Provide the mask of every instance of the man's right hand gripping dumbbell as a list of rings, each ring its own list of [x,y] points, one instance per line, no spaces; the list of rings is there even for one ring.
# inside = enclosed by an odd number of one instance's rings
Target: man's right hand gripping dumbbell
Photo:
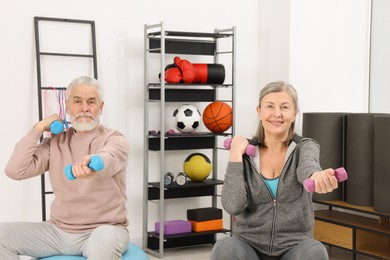
[[[74,163],[76,164],[70,164],[66,166],[64,170],[65,172],[66,177],[70,180],[81,179],[86,179],[94,176],[96,173],[104,168],[104,163],[102,157],[98,155],[88,155],[83,157],[83,159],[79,162]]]

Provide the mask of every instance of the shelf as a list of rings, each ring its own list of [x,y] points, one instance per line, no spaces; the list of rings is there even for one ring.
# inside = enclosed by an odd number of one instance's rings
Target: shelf
[[[379,233],[384,234],[390,236],[390,226],[382,225],[380,224],[379,220],[369,218],[353,214],[332,210],[315,210],[315,219],[347,227],[361,229]]]
[[[217,88],[231,88],[232,86],[231,84],[227,84],[215,85],[211,86],[210,84],[169,84],[164,88],[165,94],[165,101],[168,102],[212,102],[216,101],[215,99]],[[151,83],[149,89],[149,101],[161,101],[161,91],[160,84]]]
[[[354,205],[347,203],[343,201],[329,201],[317,200],[313,200],[314,203],[325,205],[332,207],[335,207],[344,209],[351,210],[359,212],[377,216],[390,218],[390,215],[388,214],[381,213],[374,210],[373,207],[361,206]]]
[[[164,248],[180,247],[184,246],[193,245],[210,244],[214,244],[216,240],[215,235],[219,233],[228,233],[231,231],[227,229],[220,230],[200,232],[192,232],[180,234],[170,235],[163,235],[164,241]],[[148,232],[148,248],[154,250],[159,249],[159,241],[160,235],[155,232]]]
[[[315,210],[315,220],[314,237],[324,243],[333,246],[339,247],[353,252],[355,260],[356,254],[360,254],[381,259],[390,259],[390,225],[389,221],[390,215],[388,215],[377,212],[371,207],[360,206],[352,205],[342,201],[320,201],[314,200],[315,203],[321,204],[329,206],[329,210]],[[341,210],[335,210],[332,208],[338,208]]]
[[[196,38],[215,38],[213,39],[220,38],[231,37],[234,35],[231,33],[212,33],[196,32],[192,32],[174,31],[165,31],[165,36],[168,37],[177,37]],[[161,36],[161,31],[156,31],[158,32],[154,32],[147,34],[151,37]]]
[[[165,53],[176,54],[201,55],[205,55],[214,56],[216,48],[216,39],[223,38],[231,37],[234,35],[230,33],[207,33],[185,32],[165,31]],[[150,51],[152,53],[160,53],[161,49],[161,31],[157,32],[153,32],[148,34]]]
[[[352,242],[353,240],[353,233],[351,228],[346,227],[326,222],[318,220],[315,220],[314,235],[315,239],[327,244],[336,246],[345,249],[352,250],[353,246]]]
[[[215,141],[216,135],[211,133],[200,133],[196,132],[189,134],[185,134],[165,135],[164,138],[165,150],[176,150],[197,149],[210,149],[214,148]],[[152,136],[149,136],[149,150],[156,151],[160,151],[160,135],[156,135]]]
[[[316,219],[314,233],[314,238],[326,244],[361,254],[378,257],[381,259],[390,259],[390,238],[387,236],[358,229],[356,231],[356,249],[353,248],[354,232],[353,228],[342,226],[335,224],[330,223],[317,220]]]
[[[216,45],[214,41],[204,41],[192,40],[170,39],[165,39],[165,53],[169,54],[186,55],[206,55],[213,56]],[[160,38],[149,38],[150,53],[160,53],[161,51]]]
[[[206,235],[221,233],[228,233],[231,231],[227,229],[220,229],[222,230],[217,230],[198,232],[191,232],[178,234],[168,235],[164,235],[163,238],[166,239],[179,238],[188,237],[192,237]],[[160,236],[160,234],[155,232],[148,232],[148,236],[151,237],[159,238]]]
[[[164,199],[184,198],[193,197],[208,196],[212,196],[216,194],[215,187],[217,185],[222,185],[224,181],[212,179],[207,179],[200,182],[189,181],[184,185],[179,185],[175,182],[168,186],[164,186]],[[148,200],[160,200],[160,182],[150,182],[148,189]]]
[[[215,97],[215,89],[200,89],[202,90],[194,89],[165,89],[165,101],[168,102],[213,102]],[[160,89],[149,89],[149,100],[152,100],[157,101],[161,100],[161,93]]]
[[[366,254],[366,255],[377,256],[384,259],[390,259],[390,237],[385,237],[387,236],[382,235],[361,230],[357,230],[356,233],[356,248],[357,252],[360,252]]]
[[[192,84],[184,83],[165,83],[165,89],[173,88],[172,89],[177,88],[175,89],[180,88],[184,90],[191,89],[199,88],[203,87],[222,88],[231,88],[232,86],[232,84],[218,84],[198,83],[190,83]],[[148,83],[149,88],[160,88],[161,84],[160,82],[151,82],[153,83]]]

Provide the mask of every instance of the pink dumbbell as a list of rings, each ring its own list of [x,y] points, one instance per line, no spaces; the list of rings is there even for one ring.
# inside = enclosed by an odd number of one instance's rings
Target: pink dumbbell
[[[252,157],[256,155],[256,147],[254,145],[248,144],[250,145],[247,145],[245,152],[247,155]],[[226,138],[224,142],[224,146],[226,149],[230,149],[231,145],[231,143],[232,139],[230,138]]]
[[[335,176],[338,181],[338,182],[342,182],[348,179],[348,176],[346,170],[342,167],[335,169]],[[304,187],[307,192],[313,192],[315,189],[315,185],[314,180],[310,179],[306,179],[303,184],[304,184]]]

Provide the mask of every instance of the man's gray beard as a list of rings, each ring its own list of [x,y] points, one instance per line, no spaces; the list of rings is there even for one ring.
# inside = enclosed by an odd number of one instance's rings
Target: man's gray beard
[[[101,117],[97,116],[92,119],[95,120],[91,123],[87,123],[85,122],[79,123],[71,116],[70,116],[72,127],[78,132],[84,132],[93,130],[99,123],[100,122],[100,118]]]

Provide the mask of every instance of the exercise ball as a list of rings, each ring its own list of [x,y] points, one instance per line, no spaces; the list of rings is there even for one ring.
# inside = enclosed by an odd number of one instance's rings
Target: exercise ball
[[[186,158],[184,162],[183,168],[184,172],[188,177],[190,179],[193,181],[202,181],[208,177],[212,169],[211,162],[207,156],[201,153],[193,153]]]

